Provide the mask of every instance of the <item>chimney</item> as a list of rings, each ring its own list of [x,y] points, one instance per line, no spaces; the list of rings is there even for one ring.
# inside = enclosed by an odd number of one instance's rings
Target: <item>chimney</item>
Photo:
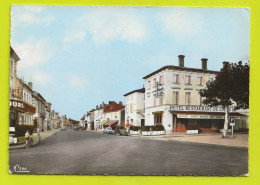
[[[98,105],[96,105],[96,109],[98,109]]]
[[[31,90],[33,90],[33,86],[32,82],[28,82],[28,85]]]
[[[177,56],[179,57],[179,65],[180,67],[184,67],[184,57],[186,56],[182,55]]]
[[[229,62],[225,61],[223,63],[223,68],[227,67],[231,64]]]
[[[207,58],[203,58],[201,59],[202,63],[202,68],[203,70],[207,70],[207,63],[208,59]]]
[[[122,101],[120,101],[119,104],[122,105]]]

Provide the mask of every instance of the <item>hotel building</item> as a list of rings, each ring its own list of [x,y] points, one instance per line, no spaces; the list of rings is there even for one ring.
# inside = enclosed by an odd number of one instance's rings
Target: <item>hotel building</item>
[[[205,89],[207,81],[213,80],[219,71],[207,70],[207,59],[203,58],[201,59],[202,63],[202,69],[184,67],[184,55],[179,55],[179,66],[169,65],[163,67],[143,77],[145,81],[145,126],[154,125],[163,125],[167,133],[178,132],[184,132],[190,128],[198,128],[203,133],[219,132],[223,127],[224,121],[224,109],[221,107],[210,107],[203,105],[202,98],[199,93],[199,89]],[[238,119],[243,117],[244,115],[237,113],[231,107],[230,112],[230,116],[233,116]]]

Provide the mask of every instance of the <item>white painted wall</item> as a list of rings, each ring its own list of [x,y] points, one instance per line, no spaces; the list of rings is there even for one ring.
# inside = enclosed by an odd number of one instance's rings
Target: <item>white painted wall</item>
[[[210,78],[215,79],[215,74],[206,73],[198,72],[192,72],[173,70],[167,69],[160,72],[150,77],[145,80],[146,87],[145,88],[145,125],[154,125],[154,116],[153,112],[162,111],[164,112],[162,116],[162,123],[167,132],[173,130],[173,119],[172,115],[169,111],[169,105],[173,104],[173,92],[178,90],[179,94],[179,105],[185,105],[186,101],[185,100],[185,92],[191,92],[191,100],[190,105],[198,105],[199,101],[198,102],[199,97],[198,93],[200,88],[201,89],[206,87],[206,83]],[[163,84],[164,89],[163,104],[160,104],[160,99],[154,97],[156,88],[154,84],[154,78],[158,83],[160,76],[164,76],[164,86]],[[185,81],[187,75],[191,75],[191,84],[189,85],[186,84]],[[179,74],[179,84],[174,83],[174,74]],[[200,86],[197,82],[199,77],[202,77],[202,83]],[[155,100],[156,104],[153,104]]]
[[[145,102],[144,97],[145,93],[137,92],[133,92],[135,93],[130,94],[127,96],[126,97],[125,119],[125,123],[129,123],[135,126],[141,126],[141,119],[145,119],[144,114],[146,113],[144,112],[145,106]],[[140,110],[142,114],[139,114]],[[132,109],[131,107],[132,105]]]

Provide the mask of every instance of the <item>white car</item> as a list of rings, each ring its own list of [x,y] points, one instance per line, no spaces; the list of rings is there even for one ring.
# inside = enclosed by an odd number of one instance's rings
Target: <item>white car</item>
[[[106,129],[102,132],[105,134],[114,134],[114,130],[110,127],[109,127],[105,128]]]

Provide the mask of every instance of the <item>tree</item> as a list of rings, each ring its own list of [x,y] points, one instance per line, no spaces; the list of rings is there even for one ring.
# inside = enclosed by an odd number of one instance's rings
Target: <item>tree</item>
[[[200,90],[200,95],[205,98],[202,103],[212,106],[220,106],[224,107],[225,111],[225,120],[223,130],[223,137],[227,137],[227,132],[229,120],[229,109],[231,105],[235,105],[235,109],[247,109],[249,106],[249,65],[246,63],[244,66],[241,61],[237,63],[231,64],[227,62],[223,62],[224,65],[220,72],[216,76],[215,80],[208,81],[205,89]]]

